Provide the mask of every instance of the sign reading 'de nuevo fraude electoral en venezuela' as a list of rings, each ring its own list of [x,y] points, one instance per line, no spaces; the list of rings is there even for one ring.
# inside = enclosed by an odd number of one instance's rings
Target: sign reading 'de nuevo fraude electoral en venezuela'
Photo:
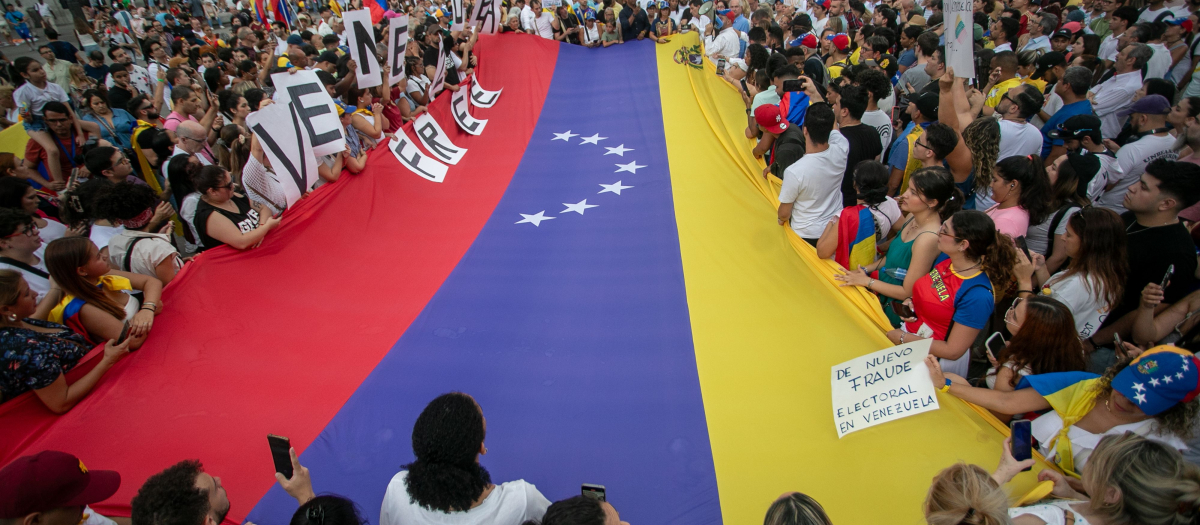
[[[928,367],[923,363],[932,343],[932,339],[924,339],[874,352],[834,366],[831,371],[833,415],[839,438],[851,432],[939,408],[935,390],[929,378]]]

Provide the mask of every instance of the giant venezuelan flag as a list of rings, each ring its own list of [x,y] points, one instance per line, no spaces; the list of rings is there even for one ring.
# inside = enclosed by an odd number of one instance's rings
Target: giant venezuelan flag
[[[938,410],[837,438],[831,410],[830,366],[888,345],[875,299],[834,286],[831,266],[775,219],[777,184],[765,181],[744,137],[745,115],[736,92],[714,76],[712,64],[689,65],[697,39],[686,34],[665,45],[637,41],[606,49],[584,49],[526,35],[483,36],[478,48],[480,84],[504,92],[493,108],[472,110],[490,123],[480,137],[461,133],[450,118],[446,93],[430,111],[467,154],[439,185],[415,176],[382,147],[372,153],[369,170],[321,188],[295,206],[259,248],[241,253],[222,248],[201,255],[166,291],[164,308],[145,347],[117,364],[87,398],[63,417],[52,417],[29,395],[0,406],[0,462],[42,449],[68,449],[92,467],[121,470],[124,486],[100,510],[123,515],[139,485],[151,474],[184,458],[198,458],[223,481],[233,505],[230,520],[285,524],[296,506],[274,483],[265,434],[288,435],[312,472],[317,491],[350,496],[374,523],[388,480],[411,457],[410,428],[425,404],[440,393],[459,389],[475,396],[488,417],[487,455],[480,459],[498,481],[526,478],[553,500],[577,494],[580,483],[602,483],[624,519],[641,524],[755,523],[773,499],[787,491],[806,491],[824,504],[836,523],[917,523],[929,479],[959,459],[991,467],[1003,437],[993,421],[947,395]],[[1025,473],[1015,483],[1022,494],[1034,477]]]

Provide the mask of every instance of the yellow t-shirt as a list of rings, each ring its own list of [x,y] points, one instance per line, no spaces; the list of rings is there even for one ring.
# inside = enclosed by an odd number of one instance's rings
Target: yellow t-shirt
[[[1015,77],[1001,82],[993,87],[989,92],[985,101],[985,103],[988,107],[995,108],[1008,90],[1022,83],[1022,79]]]

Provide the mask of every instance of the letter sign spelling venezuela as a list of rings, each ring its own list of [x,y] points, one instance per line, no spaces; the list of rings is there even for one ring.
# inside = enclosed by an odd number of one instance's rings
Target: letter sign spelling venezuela
[[[939,408],[936,392],[929,378],[929,373],[924,361],[933,340],[924,339],[878,351],[834,366],[831,373],[833,412],[839,438],[854,431]]]

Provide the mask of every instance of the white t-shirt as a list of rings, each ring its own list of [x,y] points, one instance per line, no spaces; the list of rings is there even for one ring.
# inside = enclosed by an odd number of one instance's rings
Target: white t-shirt
[[[168,258],[174,258],[176,270],[182,268],[182,261],[178,256],[178,252],[172,244],[169,235],[136,231],[127,231],[111,239],[109,245],[109,263],[113,268],[158,278],[156,271],[158,265]],[[124,268],[124,262],[127,248],[139,237],[146,239],[137,242],[133,247],[133,254],[130,259],[130,268]]]
[[[1164,13],[1170,13],[1165,19],[1171,19],[1176,18],[1170,8],[1164,5],[1163,7],[1157,10],[1154,10],[1147,8],[1141,13],[1137,21],[1138,23],[1145,22],[1155,22],[1158,17],[1159,16]]]
[[[37,293],[36,302],[40,302],[50,289],[50,283],[49,278],[27,271],[18,266],[8,264],[0,261],[0,269],[14,270],[22,274],[30,289]],[[45,243],[35,251],[34,255],[39,258],[39,263],[30,266],[48,274],[44,258]]]
[[[1038,128],[1027,122],[1019,123],[1002,119],[999,121],[1000,135],[999,154],[996,161],[1001,161],[1009,157],[1016,156],[1040,155],[1043,138]]]
[[[90,240],[101,250],[105,249],[108,245],[111,238],[125,232],[124,226],[105,226],[94,224],[91,227]]]
[[[1128,431],[1182,451],[1187,449],[1187,444],[1180,438],[1170,434],[1161,433],[1156,419],[1149,419],[1139,422],[1115,426],[1102,434],[1095,434],[1082,429],[1074,424],[1067,430],[1071,444],[1075,471],[1079,472],[1083,469],[1090,455],[1103,437],[1110,435],[1120,435]],[[1040,451],[1047,460],[1053,460],[1057,453],[1057,446],[1050,446],[1063,427],[1062,419],[1056,411],[1052,410],[1033,420],[1031,427],[1032,434],[1038,441]]]
[[[1118,39],[1119,35],[1111,34],[1103,38],[1098,51],[1098,56],[1100,59],[1107,60],[1114,63],[1119,52],[1117,48],[1119,43]]]
[[[1113,188],[1103,194],[1096,205],[1111,209],[1120,214],[1126,211],[1122,204],[1124,196],[1130,186],[1136,183],[1144,172],[1147,165],[1154,160],[1161,158],[1172,160],[1177,159],[1177,154],[1173,149],[1175,138],[1168,134],[1162,136],[1154,135],[1148,135],[1134,142],[1127,144],[1118,151],[1116,159],[1122,173],[1121,178]]]
[[[1045,286],[1051,290],[1050,297],[1062,302],[1071,311],[1080,339],[1086,339],[1092,337],[1104,321],[1110,309],[1105,297],[1106,293],[1103,287],[1103,283],[1094,279],[1085,279],[1084,274],[1078,273],[1064,278],[1065,272],[1060,272],[1052,276]]]
[[[13,96],[18,108],[24,105],[28,106],[35,117],[42,116],[43,108],[46,103],[52,101],[60,102],[65,104],[69,102],[69,98],[61,86],[52,82],[47,82],[45,89],[34,86],[31,82],[27,82],[16,89]]]
[[[864,112],[861,119],[861,122],[875,128],[879,134],[882,147],[881,154],[875,159],[882,161],[883,157],[891,143],[894,130],[890,116],[881,109]],[[881,99],[880,103],[884,102]]]
[[[1150,59],[1147,63],[1146,78],[1165,78],[1170,69],[1172,58],[1170,51],[1166,46],[1160,43],[1151,43],[1147,45],[1152,49],[1152,55]]]
[[[43,243],[43,246],[48,243],[64,236],[67,231],[67,227],[63,224],[54,220],[44,219],[47,224],[44,228],[39,228],[39,236]]]
[[[1123,177],[1123,171],[1119,164],[1115,155],[1109,154],[1107,151],[1099,153],[1094,153],[1100,162],[1101,168],[1100,172],[1095,176],[1089,184],[1087,190],[1087,196],[1093,203],[1097,203],[1099,199],[1103,194],[1108,183],[1120,181]]]
[[[480,505],[463,512],[446,513],[427,509],[412,501],[407,491],[406,482],[407,471],[401,471],[395,475],[389,483],[383,500],[379,521],[380,525],[415,525],[419,524],[458,525],[519,525],[527,520],[541,520],[551,502],[532,485],[523,480],[511,481],[497,485]]]
[[[1045,102],[1042,109],[1046,114],[1052,116],[1064,105],[1060,96],[1056,93],[1054,88],[1052,87],[1049,95],[1045,95]],[[1039,115],[1034,115],[1030,120],[1031,124],[1040,130],[1045,125],[1045,121],[1042,120]]]
[[[840,189],[845,170],[849,143],[839,131],[835,130],[830,133],[828,148],[824,151],[806,154],[786,169],[779,199],[781,203],[793,203],[791,226],[802,239],[818,239],[826,225],[841,209],[842,202]]]
[[[1048,233],[1050,225],[1058,211],[1057,208],[1046,216],[1045,220],[1038,224],[1032,224],[1028,227],[1026,235],[1026,242],[1030,251],[1039,253],[1046,254],[1053,245],[1053,236]],[[1073,207],[1064,213],[1058,224],[1053,235],[1062,235],[1066,233],[1067,223],[1073,215],[1081,209],[1077,207]]]
[[[1007,510],[1011,520],[1021,516],[1030,515],[1042,520],[1047,525],[1067,525],[1065,510],[1070,510],[1074,518],[1073,525],[1093,525],[1082,513],[1071,505],[1079,504],[1081,509],[1087,509],[1088,502],[1084,501],[1060,500],[1043,500],[1046,502],[1026,507],[1014,507]]]
[[[191,253],[196,251],[200,248],[198,243],[200,239],[198,232],[193,224],[200,199],[200,194],[197,192],[192,192],[185,196],[180,205],[179,214],[197,242],[196,244],[189,242],[184,238],[184,247],[186,252]]]

